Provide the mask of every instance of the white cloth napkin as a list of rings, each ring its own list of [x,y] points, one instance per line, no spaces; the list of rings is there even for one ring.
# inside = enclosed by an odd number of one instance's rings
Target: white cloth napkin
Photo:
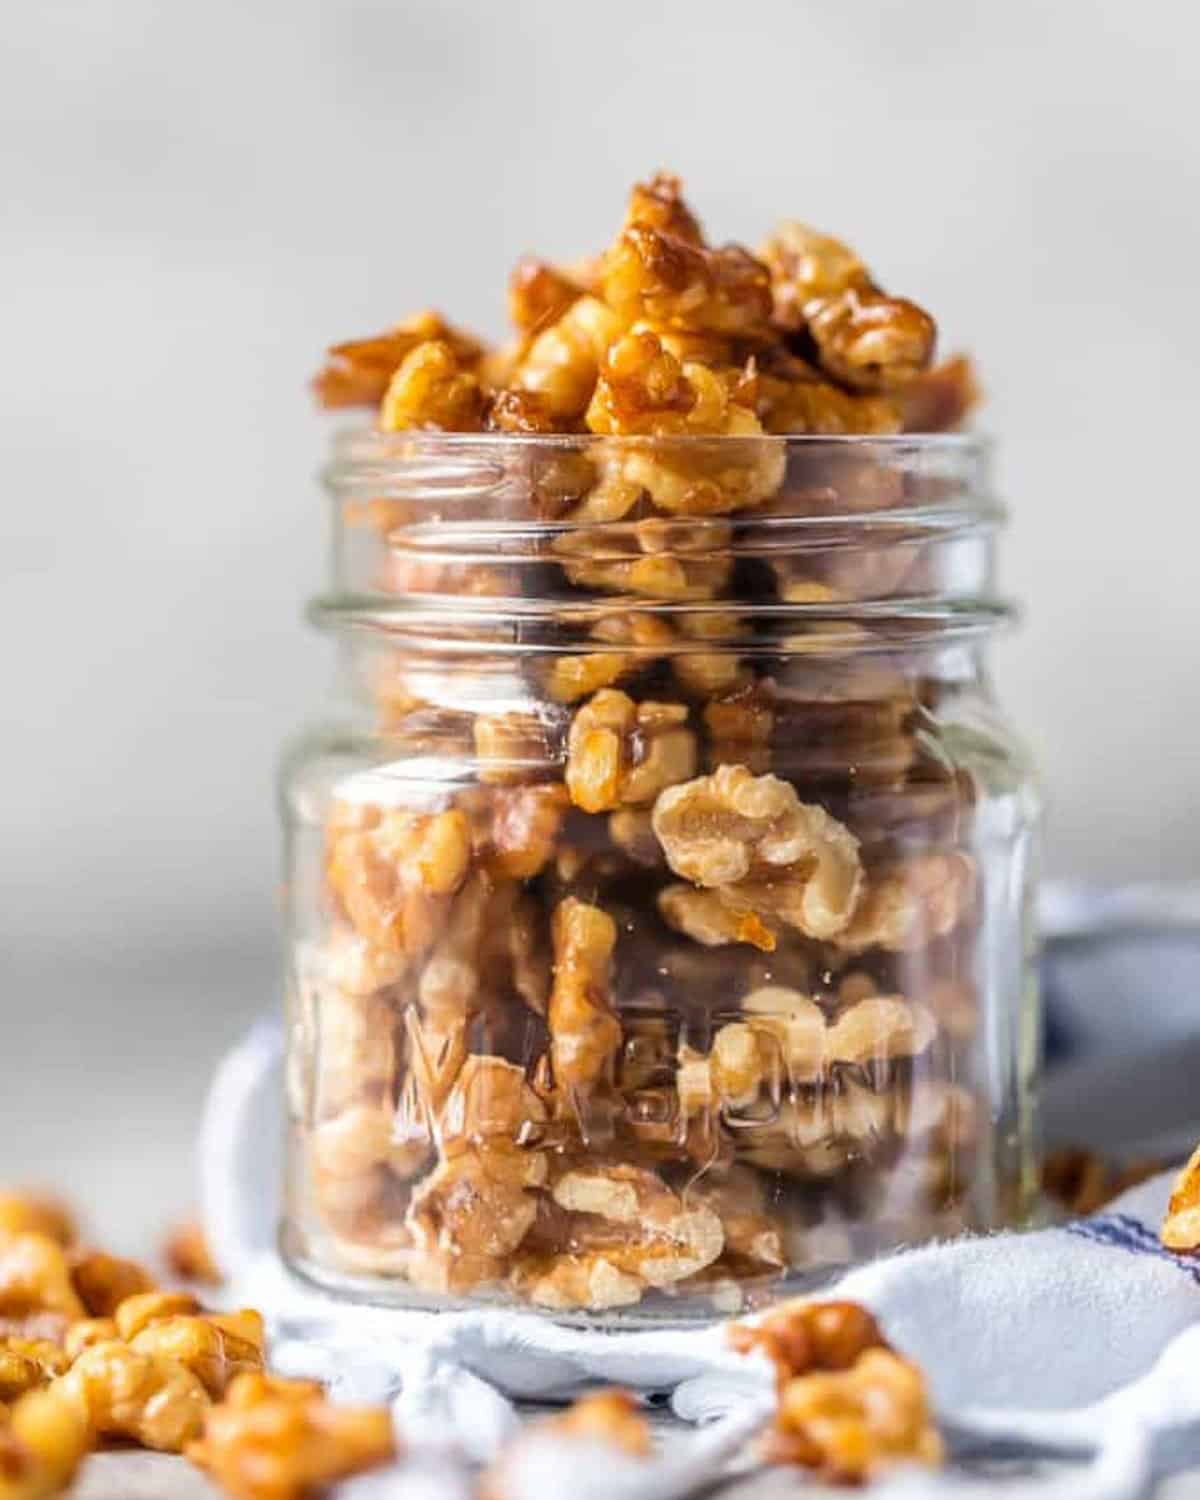
[[[399,1432],[417,1455],[403,1473],[356,1482],[355,1495],[462,1494],[461,1460],[485,1462],[516,1429],[515,1399],[563,1400],[594,1384],[620,1384],[669,1400],[676,1414],[707,1429],[652,1462],[582,1463],[578,1449],[550,1440],[531,1446],[513,1483],[533,1498],[570,1490],[574,1499],[689,1496],[739,1450],[771,1409],[771,1374],[765,1362],[732,1354],[722,1325],[612,1334],[562,1327],[528,1313],[494,1310],[441,1314],[362,1307],[326,1296],[287,1273],[275,1249],[280,1172],[278,1115],[283,1094],[281,1030],[264,1022],[224,1061],[211,1088],[202,1135],[201,1162],[207,1226],[217,1258],[232,1275],[231,1296],[264,1309],[273,1328],[272,1361],[282,1372],[320,1377],[344,1400],[391,1400]],[[970,1476],[971,1458],[991,1454],[1069,1459],[1070,1468],[1020,1482],[1022,1492],[1112,1500],[1149,1494],[1160,1475],[1200,1461],[1200,1261],[1165,1252],[1156,1235],[1169,1189],[1169,1174],[1135,1188],[1099,1216],[1036,1232],[967,1238],[890,1255],[845,1274],[835,1292],[869,1305],[896,1346],[923,1366],[956,1462],[944,1475],[900,1474],[887,1483],[899,1493],[959,1494],[994,1489],[996,1480]]]

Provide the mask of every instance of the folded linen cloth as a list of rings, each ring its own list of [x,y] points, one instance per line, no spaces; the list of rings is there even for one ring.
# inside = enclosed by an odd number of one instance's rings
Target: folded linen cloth
[[[730,1352],[724,1325],[612,1333],[562,1327],[529,1313],[491,1309],[443,1314],[358,1306],[324,1294],[288,1274],[275,1248],[280,1173],[278,1116],[283,1090],[283,1042],[279,1026],[262,1022],[221,1065],[210,1093],[202,1132],[201,1163],[206,1223],[216,1257],[231,1274],[230,1296],[263,1309],[273,1327],[272,1361],[281,1372],[324,1379],[336,1398],[393,1402],[398,1430],[418,1455],[404,1481],[414,1493],[454,1495],[464,1482],[458,1459],[485,1462],[516,1429],[515,1400],[562,1401],[595,1384],[621,1384],[669,1400],[679,1418],[713,1427],[649,1464],[581,1464],[577,1447],[551,1440],[538,1444],[521,1484],[540,1500],[570,1483],[574,1499],[688,1496],[740,1450],[771,1409],[771,1373],[765,1362]],[[1170,1186],[1169,1173],[1131,1190],[1101,1215],[1037,1232],[980,1236],[899,1252],[846,1273],[835,1292],[869,1305],[896,1346],[923,1367],[956,1460],[994,1452],[1071,1459],[1071,1470],[1021,1482],[1021,1489],[1105,1500],[1146,1495],[1162,1473],[1200,1461],[1200,1261],[1165,1252],[1156,1235]],[[985,1485],[957,1465],[941,1476],[900,1476],[889,1482],[899,1490],[951,1494]]]

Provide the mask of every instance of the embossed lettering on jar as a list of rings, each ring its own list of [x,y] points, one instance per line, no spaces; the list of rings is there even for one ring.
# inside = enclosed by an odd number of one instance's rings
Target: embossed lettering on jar
[[[324,719],[293,744],[285,766],[291,941],[287,1255],[306,1276],[368,1298],[416,1306],[508,1303],[620,1324],[702,1317],[759,1304],[817,1275],[899,1243],[1020,1220],[1032,1197],[1037,1019],[1030,916],[1039,808],[1026,754],[991,698],[987,646],[1009,612],[993,590],[992,542],[1002,514],[989,489],[986,446],[966,436],[755,438],[516,437],[362,432],[340,436],[328,474],[335,515],[334,578],[312,615],[339,643],[339,693]],[[664,513],[652,497],[702,487],[704,513]]]

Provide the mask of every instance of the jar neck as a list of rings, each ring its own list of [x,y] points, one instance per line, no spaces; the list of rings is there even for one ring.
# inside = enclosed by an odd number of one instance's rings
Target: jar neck
[[[400,438],[358,433],[341,438],[327,477],[336,507],[331,590],[313,604],[313,618],[346,639],[347,684],[356,695],[389,705],[380,718],[393,725],[411,712],[555,714],[597,689],[637,683],[639,697],[656,694],[698,703],[768,686],[782,700],[846,702],[912,698],[980,680],[983,643],[1009,612],[993,589],[995,535],[1003,514],[990,493],[985,446],[962,438],[830,439],[526,439],[428,434]]]

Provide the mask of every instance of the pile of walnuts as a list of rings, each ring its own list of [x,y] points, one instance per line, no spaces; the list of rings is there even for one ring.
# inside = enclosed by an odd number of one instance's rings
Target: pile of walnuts
[[[692,1298],[727,1310],[762,1295],[787,1267],[820,1259],[811,1230],[921,1219],[952,1228],[967,1196],[981,1118],[968,1090],[981,877],[971,845],[976,783],[939,742],[938,709],[955,691],[931,669],[925,642],[896,646],[858,605],[929,592],[931,562],[898,516],[939,499],[937,472],[891,466],[878,443],[787,444],[789,435],[879,438],[957,426],[975,398],[965,361],[932,368],[936,326],[913,302],[889,295],[845,244],[790,222],[758,252],[709,244],[673,176],[636,185],[616,239],[599,258],[568,267],[523,260],[510,283],[511,343],[492,349],[433,312],[332,350],[315,386],[326,407],[368,406],[386,440],[347,503],[346,567],[388,606],[356,647],[385,760],[404,774],[340,778],[326,806],[320,869],[301,872],[296,888],[318,891],[295,954],[293,1113],[307,1259],[347,1272],[400,1277],[436,1297],[513,1299],[562,1313]],[[854,522],[890,516],[886,536]]]
[[[46,1500],[67,1488],[87,1452],[115,1443],[189,1456],[239,1500],[300,1500],[328,1482],[390,1460],[396,1455],[388,1410],[332,1407],[317,1384],[279,1379],[266,1372],[263,1320],[254,1309],[213,1313],[189,1293],[163,1289],[143,1266],[80,1243],[71,1214],[56,1200],[0,1191],[0,1496],[5,1500]],[[216,1274],[195,1229],[172,1240],[167,1257],[173,1268],[203,1282]]]

